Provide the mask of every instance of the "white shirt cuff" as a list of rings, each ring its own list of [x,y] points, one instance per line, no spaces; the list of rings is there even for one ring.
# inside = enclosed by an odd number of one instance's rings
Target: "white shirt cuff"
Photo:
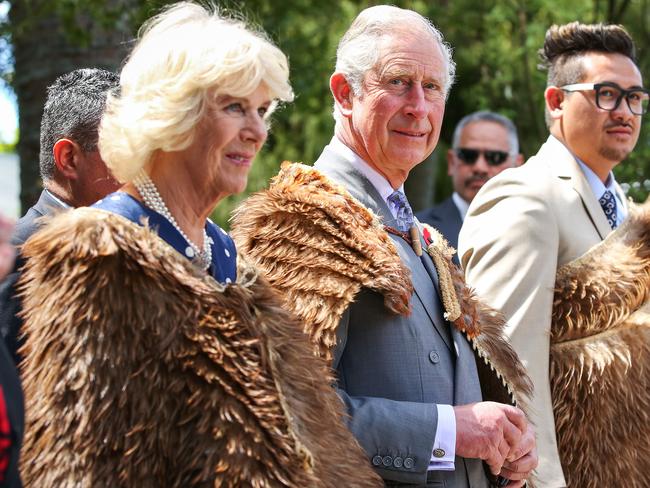
[[[438,418],[437,428],[434,441],[432,455],[428,470],[454,471],[455,467],[455,463],[456,423],[455,414],[452,405],[443,405],[437,404]]]

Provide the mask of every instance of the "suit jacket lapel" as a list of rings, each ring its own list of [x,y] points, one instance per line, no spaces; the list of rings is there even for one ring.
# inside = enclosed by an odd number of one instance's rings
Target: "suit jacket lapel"
[[[551,167],[559,179],[570,180],[573,188],[580,197],[584,207],[599,235],[603,239],[611,232],[611,228],[604,213],[589,184],[573,154],[561,143],[550,136],[548,141],[544,144],[540,150],[540,155],[552,162]],[[552,155],[541,155],[542,153],[547,151],[552,152]]]
[[[395,220],[387,204],[372,184],[349,163],[336,153],[325,148],[323,152],[314,165],[314,167],[346,188],[354,198],[378,215],[385,225],[394,226]],[[437,291],[437,274],[428,256],[423,256],[422,261],[415,254],[409,244],[399,237],[390,235],[397,248],[401,258],[411,270],[415,294],[422,304],[440,336],[448,347],[453,350],[452,342],[449,332],[449,328],[442,318],[442,306]],[[429,288],[424,280],[429,280],[433,282],[433,300],[426,296],[422,296],[423,290]]]

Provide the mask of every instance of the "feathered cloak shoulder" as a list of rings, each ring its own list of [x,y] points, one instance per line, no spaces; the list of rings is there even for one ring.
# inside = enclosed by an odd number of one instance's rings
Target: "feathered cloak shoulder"
[[[196,270],[153,232],[112,214],[92,209],[79,209],[58,216],[24,246],[27,265],[22,279],[26,341],[23,374],[27,416],[21,473],[27,486],[58,487],[204,487],[301,487],[382,486],[342,421],[342,406],[330,385],[331,376],[323,361],[314,356],[299,322],[286,309],[259,273],[240,258],[237,283],[225,287]]]
[[[641,206],[631,205],[630,214],[622,225],[581,257],[559,268],[556,281],[551,331],[550,375],[559,451],[568,486],[595,488],[624,484],[634,488],[648,487],[650,467],[650,200]]]
[[[329,360],[336,341],[336,329],[342,315],[363,287],[381,293],[388,312],[408,315],[413,287],[409,271],[403,264],[391,239],[378,218],[346,190],[313,168],[298,163],[284,163],[280,172],[272,181],[269,189],[251,196],[234,212],[232,234],[240,251],[252,258],[265,273],[272,285],[282,292],[287,306],[301,318],[314,345],[315,353]],[[439,275],[446,318],[466,334],[475,350],[484,399],[507,403],[513,403],[525,408],[532,386],[518,357],[505,338],[503,316],[479,301],[471,289],[466,286],[462,273],[451,261],[453,251],[438,232],[429,228],[433,238],[429,250]]]

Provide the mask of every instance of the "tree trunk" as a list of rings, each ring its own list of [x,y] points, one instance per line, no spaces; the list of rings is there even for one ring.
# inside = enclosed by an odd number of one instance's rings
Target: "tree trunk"
[[[131,38],[131,29],[115,26],[107,30],[102,29],[95,20],[85,17],[73,19],[79,28],[90,34],[90,43],[75,42],[65,35],[63,21],[48,1],[36,1],[16,0],[11,3],[9,15],[12,33],[12,40],[15,62],[15,74],[13,84],[19,107],[19,138],[17,150],[20,159],[21,201],[23,214],[37,199],[42,187],[39,174],[39,151],[40,123],[47,87],[59,76],[78,68],[95,67],[117,70],[126,52],[126,40]]]

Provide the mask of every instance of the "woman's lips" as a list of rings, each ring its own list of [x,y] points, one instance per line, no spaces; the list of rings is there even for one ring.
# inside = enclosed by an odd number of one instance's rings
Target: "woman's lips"
[[[251,166],[254,156],[254,155],[246,153],[227,153],[226,156],[233,164],[240,166]]]

